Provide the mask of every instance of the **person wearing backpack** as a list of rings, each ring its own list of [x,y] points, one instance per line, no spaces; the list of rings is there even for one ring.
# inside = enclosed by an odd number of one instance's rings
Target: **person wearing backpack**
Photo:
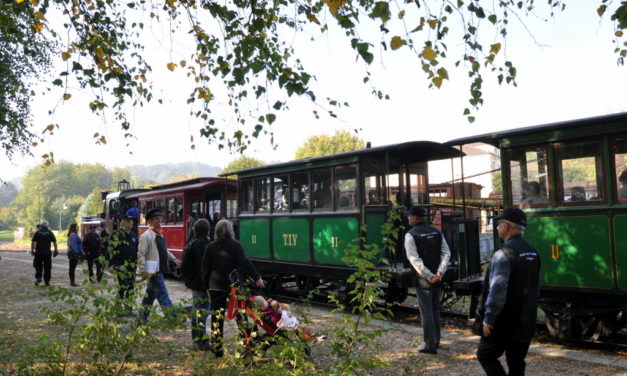
[[[486,279],[487,291],[485,296],[482,333],[477,352],[477,358],[487,375],[524,375],[526,364],[524,360],[535,332],[538,299],[540,284],[540,258],[535,248],[522,237],[527,223],[526,214],[519,208],[507,208],[501,216],[495,218],[498,222],[498,235],[504,242],[499,250],[494,253],[491,261],[489,275]],[[498,359],[505,352],[509,373],[506,373]]]
[[[75,270],[79,261],[83,258],[83,251],[82,242],[80,238],[77,233],[77,223],[73,223],[69,226],[68,233],[68,240],[67,244],[68,248],[67,254],[69,261],[69,270],[70,286],[75,287],[79,285],[75,283]]]
[[[211,306],[207,290],[203,287],[202,276],[202,262],[206,247],[210,242],[208,236],[210,229],[210,223],[205,219],[199,219],[193,225],[191,232],[195,235],[188,243],[183,252],[181,267],[180,267],[182,278],[187,288],[192,289],[192,299],[193,309],[191,320],[191,332],[193,345],[197,350],[210,350],[206,327],[206,322]]]

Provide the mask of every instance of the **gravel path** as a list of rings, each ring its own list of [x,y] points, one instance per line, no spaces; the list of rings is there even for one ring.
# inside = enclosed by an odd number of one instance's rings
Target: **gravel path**
[[[475,357],[478,337],[471,335],[469,331],[447,328],[443,331],[442,348],[436,356],[420,354],[417,350],[421,343],[422,331],[416,325],[394,323],[374,320],[369,328],[382,327],[389,331],[379,338],[378,342],[384,350],[375,355],[389,361],[391,366],[387,369],[377,370],[377,375],[484,375]],[[34,272],[32,265],[32,257],[25,251],[0,251],[0,287],[0,335],[4,335],[6,328],[5,320],[41,318],[41,314],[37,308],[46,302],[37,291],[38,287],[33,286]],[[604,354],[590,350],[573,350],[554,345],[549,346],[545,345],[533,344],[527,359],[527,375],[627,375],[627,358]],[[317,308],[303,307],[311,323],[306,325],[318,332],[326,332],[337,317],[327,311]],[[52,284],[58,286],[68,286],[67,270],[68,265],[66,256],[62,254],[53,260]],[[167,280],[167,285],[173,302],[191,298],[191,293],[178,281]],[[332,334],[328,334],[328,340],[312,348],[312,355],[316,363],[323,364],[328,360],[328,345],[332,340]],[[168,340],[189,347],[190,343],[188,330],[178,330]],[[7,302],[8,293],[23,292],[23,300]],[[233,335],[235,326],[233,322],[226,322],[226,336]],[[84,277],[79,268],[77,270],[77,282],[81,283]],[[9,351],[1,348],[0,352]]]

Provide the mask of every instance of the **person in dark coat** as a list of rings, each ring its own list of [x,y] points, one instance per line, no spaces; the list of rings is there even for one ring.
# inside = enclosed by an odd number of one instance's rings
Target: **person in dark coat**
[[[195,236],[188,244],[184,250],[180,269],[183,281],[188,288],[192,290],[192,302],[194,309],[191,320],[191,332],[193,344],[198,350],[209,350],[209,343],[206,330],[206,321],[211,307],[207,290],[204,286],[202,280],[202,269],[201,269],[206,247],[210,242],[208,235],[210,228],[209,222],[205,219],[201,219],[195,222],[193,230]]]
[[[83,253],[82,241],[81,240],[77,233],[78,229],[76,223],[72,223],[69,227],[68,232],[68,241],[67,243],[68,247],[67,254],[69,261],[69,270],[70,286],[75,287],[79,285],[75,283],[75,270],[79,261],[81,260]]]
[[[119,285],[118,294],[121,300],[127,303],[133,294],[137,260],[138,244],[138,238],[133,226],[133,218],[125,214],[120,222],[120,228],[112,234],[110,241],[111,248],[110,259],[111,267],[117,277]],[[131,308],[127,306],[127,311]]]
[[[88,266],[89,278],[92,283],[94,274],[93,267],[95,262],[96,268],[96,275],[98,282],[100,282],[103,274],[103,266],[99,259],[102,247],[102,241],[100,235],[96,231],[97,225],[92,223],[89,227],[89,232],[83,236],[83,247]]]
[[[223,357],[223,329],[226,304],[230,288],[229,274],[236,268],[240,275],[245,275],[254,280],[257,287],[262,288],[266,285],[246,255],[242,246],[234,237],[233,225],[227,220],[221,220],[216,224],[215,233],[215,241],[209,244],[206,249],[202,264],[202,276],[203,286],[208,288],[212,307],[211,327],[212,331],[211,340],[211,349],[217,357]]]
[[[34,257],[34,262],[33,264],[36,270],[35,276],[36,278],[35,285],[39,285],[42,280],[42,271],[43,273],[43,279],[46,286],[50,285],[51,276],[52,256],[56,257],[58,254],[58,248],[55,235],[49,228],[47,221],[43,221],[40,228],[33,234],[31,245],[31,253]],[[51,244],[54,245],[54,253],[51,252]]]
[[[540,258],[534,247],[522,238],[527,222],[526,214],[519,208],[509,208],[504,211],[502,216],[494,218],[498,221],[498,236],[505,241],[499,250],[495,251],[491,261],[487,283],[488,288],[484,306],[483,331],[477,352],[477,358],[487,375],[524,375],[526,365],[524,360],[535,332],[537,312],[537,303],[540,285]],[[509,373],[506,373],[498,359],[505,352]]]
[[[193,211],[189,214],[186,225],[187,227],[187,231],[186,244],[187,244],[193,240],[195,236],[194,233],[194,226],[197,221],[198,221],[198,217],[197,212]]]

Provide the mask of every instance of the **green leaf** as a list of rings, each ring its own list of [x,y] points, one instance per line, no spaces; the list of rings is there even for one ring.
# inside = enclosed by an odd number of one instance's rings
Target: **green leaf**
[[[395,36],[391,39],[390,46],[393,49],[391,50],[396,50],[403,46],[407,44],[405,40],[398,36]]]

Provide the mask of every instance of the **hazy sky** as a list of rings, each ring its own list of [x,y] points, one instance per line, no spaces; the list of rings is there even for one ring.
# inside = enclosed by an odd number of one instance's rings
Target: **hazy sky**
[[[468,98],[467,72],[449,67],[450,80],[439,90],[429,89],[416,57],[408,51],[389,51],[372,63],[373,82],[393,98],[389,101],[379,101],[372,97],[369,86],[362,84],[363,69],[345,40],[333,29],[324,37],[310,43],[299,35],[293,37],[295,45],[301,51],[304,64],[316,73],[318,79],[314,86],[321,97],[332,96],[350,101],[350,107],[337,110],[338,119],[323,115],[317,121],[311,113],[315,107],[309,100],[297,99],[292,102],[289,112],[280,114],[273,128],[278,149],[272,150],[268,137],[262,137],[253,144],[247,155],[269,162],[293,159],[295,150],[310,135],[333,132],[339,129],[361,129],[360,137],[376,146],[412,140],[442,141],[492,131],[627,111],[627,68],[617,66],[609,17],[600,22],[596,12],[597,2],[570,1],[569,8],[547,23],[531,18],[526,21],[539,45],[520,27],[511,26],[507,55],[518,67],[518,87],[498,86],[492,78],[484,77],[484,105],[477,114],[477,122],[469,125],[462,113]],[[200,124],[189,117],[189,108],[184,104],[190,89],[181,72],[170,73],[165,67],[166,63],[186,58],[185,45],[177,45],[171,52],[169,46],[151,45],[146,52],[151,59],[155,77],[165,99],[164,105],[153,104],[146,107],[133,109],[129,117],[133,125],[132,131],[137,138],[128,148],[117,127],[92,116],[85,100],[76,92],[72,99],[58,107],[52,119],[47,113],[59,100],[55,95],[45,95],[33,104],[37,134],[49,123],[59,123],[63,127],[34,151],[34,157],[15,157],[11,163],[5,157],[0,163],[0,179],[11,180],[40,162],[41,155],[53,150],[56,159],[82,163],[100,162],[109,167],[122,167],[127,165],[195,161],[223,167],[237,156],[209,145],[197,134]],[[95,146],[91,138],[95,131],[107,135],[108,143],[103,146]],[[195,137],[196,150],[190,149],[190,136]],[[153,40],[163,38],[153,31]],[[448,46],[451,51],[461,46]]]

